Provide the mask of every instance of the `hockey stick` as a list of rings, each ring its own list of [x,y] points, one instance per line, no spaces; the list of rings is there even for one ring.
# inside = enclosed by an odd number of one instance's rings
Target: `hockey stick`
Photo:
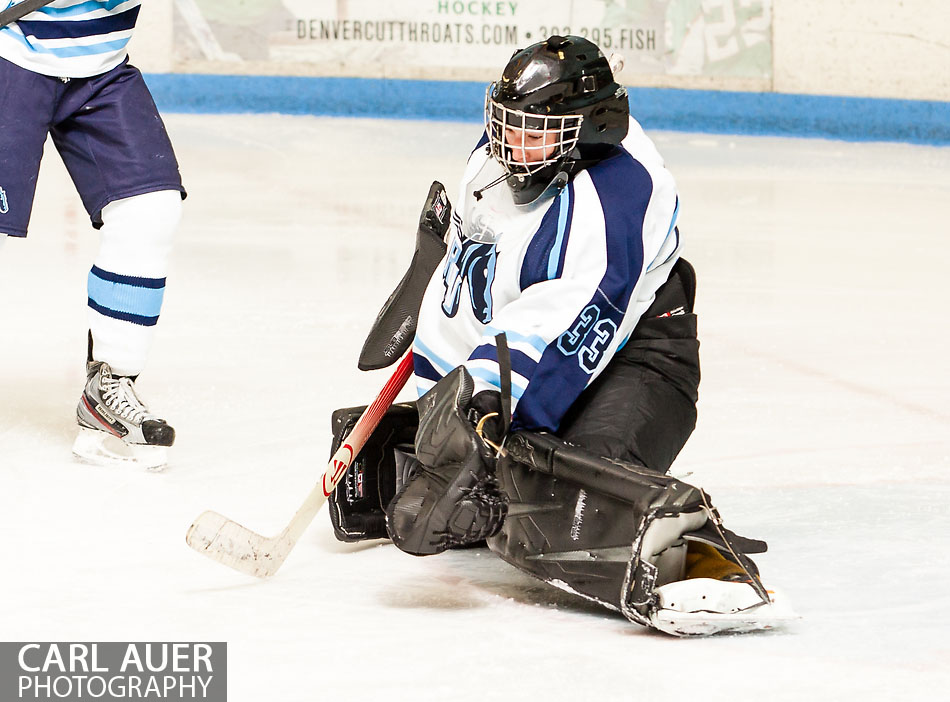
[[[189,546],[209,557],[242,572],[259,577],[268,577],[276,573],[298,540],[332,492],[412,373],[413,361],[411,351],[404,358],[377,397],[366,410],[330,460],[324,475],[305,500],[284,530],[274,537],[264,537],[213,511],[202,512],[189,529],[185,539]]]
[[[12,23],[33,12],[47,5],[51,4],[54,0],[24,0],[24,1],[10,7],[0,12],[0,28]]]

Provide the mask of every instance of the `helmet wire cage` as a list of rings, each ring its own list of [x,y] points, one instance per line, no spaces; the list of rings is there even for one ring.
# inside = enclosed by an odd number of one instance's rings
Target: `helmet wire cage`
[[[521,111],[509,108],[491,98],[497,84],[493,83],[486,92],[485,111],[485,124],[492,155],[505,169],[509,175],[528,176],[560,161],[572,151],[577,144],[583,120],[583,115],[545,115]]]

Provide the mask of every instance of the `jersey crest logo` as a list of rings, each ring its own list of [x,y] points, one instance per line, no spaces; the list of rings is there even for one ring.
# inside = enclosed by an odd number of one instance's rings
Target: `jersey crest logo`
[[[491,287],[494,280],[497,252],[495,243],[486,243],[467,238],[463,239],[455,237],[443,271],[445,291],[442,304],[443,311],[449,317],[454,317],[458,312],[463,288],[467,282],[469,300],[474,317],[483,324],[488,324],[493,316]]]
[[[0,214],[5,214],[9,212],[9,206],[6,191],[0,186]]]

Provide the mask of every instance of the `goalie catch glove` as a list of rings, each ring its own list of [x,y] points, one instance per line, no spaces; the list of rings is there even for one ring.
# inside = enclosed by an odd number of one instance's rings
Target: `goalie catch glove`
[[[483,437],[487,434],[491,444],[500,444],[499,424],[493,424],[490,416],[482,423],[481,436],[476,430],[479,421],[501,406],[500,400],[491,398],[493,393],[482,393],[473,401],[473,380],[463,365],[459,366],[441,380],[418,401],[419,425],[415,444],[418,469],[392,500],[387,511],[387,524],[392,541],[402,550],[415,555],[432,555],[450,548],[476,543],[498,532],[506,514],[507,502],[498,489],[494,474],[496,450]]]

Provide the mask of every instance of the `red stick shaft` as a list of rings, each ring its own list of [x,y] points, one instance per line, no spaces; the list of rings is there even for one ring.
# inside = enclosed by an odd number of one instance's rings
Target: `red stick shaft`
[[[376,398],[363,413],[352,430],[331,459],[323,478],[323,491],[325,496],[329,496],[342,476],[378,425],[380,421],[412,374],[413,366],[413,358],[410,350],[402,360],[393,375]]]

